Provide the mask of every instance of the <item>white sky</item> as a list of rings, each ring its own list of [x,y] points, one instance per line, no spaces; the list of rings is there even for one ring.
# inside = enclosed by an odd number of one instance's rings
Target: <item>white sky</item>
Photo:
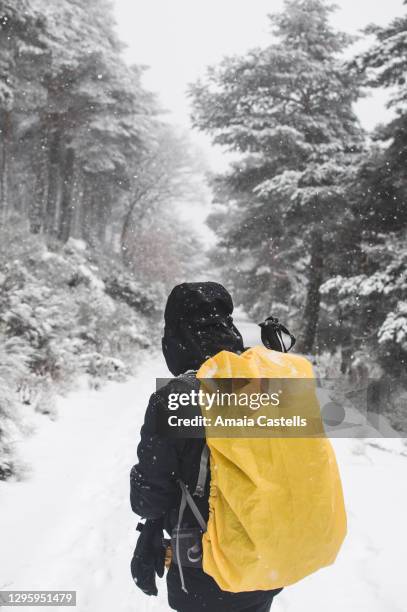
[[[283,0],[114,0],[116,17],[119,36],[128,46],[125,52],[126,59],[132,63],[146,64],[150,67],[144,78],[145,86],[158,93],[162,104],[171,113],[169,119],[189,129],[189,109],[186,94],[187,85],[204,73],[206,67],[221,60],[224,55],[241,54],[251,47],[270,43],[267,14],[282,9]],[[387,24],[393,17],[404,14],[403,0],[335,0],[339,8],[332,18],[333,26],[351,33],[356,33],[369,23]],[[385,109],[386,93],[377,92],[359,102],[356,109],[365,128],[370,129],[380,122],[386,120],[388,113]],[[211,166],[220,169],[225,167],[227,158],[220,149],[211,147],[206,136],[195,134],[194,139],[206,150]]]

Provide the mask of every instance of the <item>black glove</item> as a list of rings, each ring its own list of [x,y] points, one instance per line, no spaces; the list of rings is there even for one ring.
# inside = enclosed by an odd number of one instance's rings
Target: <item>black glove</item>
[[[158,593],[156,585],[155,574],[162,578],[164,573],[165,553],[165,546],[163,536],[163,519],[154,520],[150,519],[143,524],[139,523],[137,529],[141,531],[133,556],[131,563],[131,573],[135,583],[145,594],[156,596]]]

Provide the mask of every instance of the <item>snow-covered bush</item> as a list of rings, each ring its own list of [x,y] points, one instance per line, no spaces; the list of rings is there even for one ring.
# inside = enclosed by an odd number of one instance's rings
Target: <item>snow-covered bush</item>
[[[129,306],[134,308],[146,314],[154,314],[157,305],[156,294],[151,291],[148,292],[138,283],[122,273],[117,275],[112,274],[104,279],[106,293],[116,300],[120,300]]]
[[[21,419],[19,413],[19,400],[17,392],[28,372],[27,361],[27,345],[17,338],[12,338],[5,341],[0,342],[0,460],[0,480],[9,477],[14,471],[14,463],[12,450],[13,446],[13,439],[21,425]]]
[[[14,230],[9,239],[5,235],[0,245],[0,479],[8,477],[13,471],[12,441],[14,435],[23,424],[22,414],[36,411],[53,416],[55,412],[55,396],[70,389],[78,376],[87,375],[91,385],[99,387],[105,380],[122,380],[131,370],[141,350],[149,346],[157,326],[152,323],[159,299],[152,288],[145,290],[118,263],[96,257],[83,242],[71,239],[63,246],[46,247],[40,238]]]
[[[119,359],[105,356],[97,352],[87,353],[81,355],[81,364],[85,372],[91,375],[93,379],[96,379],[96,386],[99,386],[99,381],[110,380],[124,380],[128,373],[128,369],[124,362]]]

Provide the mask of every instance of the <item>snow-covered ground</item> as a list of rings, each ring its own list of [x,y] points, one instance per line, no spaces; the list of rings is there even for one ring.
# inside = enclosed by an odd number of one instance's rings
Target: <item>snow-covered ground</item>
[[[32,470],[26,481],[0,483],[0,589],[68,589],[77,591],[77,609],[81,612],[167,611],[165,585],[161,582],[159,598],[146,598],[132,583],[129,571],[129,562],[137,536],[135,530],[137,519],[129,509],[129,469],[136,458],[136,446],[147,400],[154,387],[154,377],[167,375],[162,358],[151,356],[140,369],[137,377],[125,383],[111,383],[99,391],[83,390],[59,401],[59,417],[54,422],[41,416],[37,433],[23,443],[22,455]],[[363,440],[334,440],[343,481],[349,520],[349,534],[336,564],[285,590],[276,600],[272,608],[276,612],[403,612],[407,609],[407,582],[405,578],[407,495],[407,458],[401,442],[396,440],[380,440],[378,449]]]
[[[100,391],[83,390],[60,400],[56,422],[43,417],[37,433],[25,441],[20,453],[33,470],[28,479],[22,482],[0,483],[0,589],[77,590],[77,609],[81,612],[123,612],[166,609],[166,597],[162,588],[159,600],[144,597],[132,583],[129,569],[130,559],[137,537],[135,529],[137,518],[131,511],[129,504],[129,468],[136,460],[137,443],[147,401],[155,385],[155,377],[168,375],[161,358],[151,357],[139,370],[137,378],[125,383],[110,383]]]

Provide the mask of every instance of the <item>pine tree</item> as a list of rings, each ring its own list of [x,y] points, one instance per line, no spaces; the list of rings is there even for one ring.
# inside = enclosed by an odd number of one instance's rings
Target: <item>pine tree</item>
[[[404,229],[401,233],[377,234],[372,240],[372,235],[362,241],[361,249],[363,266],[359,269],[359,274],[352,276],[336,276],[325,282],[321,289],[325,299],[331,306],[331,311],[340,321],[343,344],[343,362],[344,370],[348,369],[352,362],[347,356],[353,356],[354,363],[356,354],[361,353],[372,362],[378,363],[393,376],[405,375],[407,360],[407,260],[406,233]]]
[[[0,2],[2,60],[0,64],[0,207],[4,223],[7,215],[16,212],[28,221],[31,232],[44,234],[65,242],[72,235],[86,240],[93,245],[104,244],[115,206],[131,190],[135,169],[148,148],[155,143],[155,137],[151,136],[157,105],[153,95],[141,86],[142,67],[136,66],[128,67],[121,56],[122,46],[115,33],[111,4],[103,0],[93,0],[85,3],[73,0],[50,3],[45,0],[25,0],[17,5],[4,0]]]
[[[227,214],[219,233],[233,260],[230,267],[240,267],[236,260],[244,260],[245,271],[236,282],[245,303],[253,301],[253,288],[260,294],[260,304],[256,304],[256,313],[267,308],[276,291],[281,302],[287,302],[299,290],[291,307],[302,309],[304,325],[301,331],[301,348],[308,353],[313,348],[320,312],[320,286],[327,274],[326,265],[341,233],[341,227],[351,213],[347,201],[346,187],[352,175],[353,166],[362,146],[363,136],[352,107],[360,92],[355,72],[344,65],[340,54],[351,41],[349,37],[332,29],[329,22],[332,7],[321,0],[286,0],[283,13],[270,17],[276,42],[264,49],[255,49],[244,57],[227,58],[217,67],[209,69],[207,78],[192,87],[193,117],[196,126],[212,135],[213,141],[239,153],[240,157],[227,175],[217,179],[219,202],[228,204]]]
[[[383,231],[396,231],[407,224],[407,209],[405,205],[407,194],[407,113],[406,109],[407,95],[407,15],[395,19],[388,27],[368,26],[366,33],[374,36],[374,41],[370,48],[356,59],[354,63],[367,85],[373,88],[387,88],[391,93],[387,106],[394,111],[395,117],[387,125],[378,127],[373,135],[374,140],[381,143],[373,152],[362,168],[361,177],[363,184],[363,198],[360,198],[360,212],[368,221],[369,227]]]
[[[10,212],[10,198],[9,191],[11,180],[11,167],[19,153],[19,141],[21,137],[21,131],[16,127],[24,121],[25,127],[33,121],[33,115],[42,93],[42,87],[34,80],[38,73],[30,74],[30,68],[33,61],[39,62],[46,51],[46,36],[43,16],[26,0],[17,3],[7,0],[0,0],[0,160],[0,225],[4,225]]]
[[[407,220],[407,108],[407,16],[396,18],[388,27],[368,26],[366,33],[374,36],[373,42],[368,50],[353,61],[352,69],[358,68],[361,81],[374,88],[383,87],[389,89],[390,95],[388,106],[394,110],[395,116],[388,124],[379,126],[373,134],[374,144],[358,169],[350,198],[352,202],[355,224],[360,227],[360,252],[354,263],[356,269],[354,274],[344,273],[329,280],[323,287],[324,299],[330,301],[331,310],[340,320],[347,339],[345,352],[355,355],[360,351],[374,358],[390,374],[397,375],[405,372],[407,360],[407,282],[406,278],[407,260],[406,238]]]
[[[120,56],[121,45],[114,33],[111,20],[105,17],[111,13],[110,4],[100,0],[85,3],[64,1],[57,6],[43,7],[50,29],[55,35],[44,77],[47,94],[47,104],[42,118],[44,137],[48,144],[49,187],[45,214],[47,231],[65,242],[75,228],[77,233],[93,242],[97,238],[102,238],[109,216],[106,202],[113,199],[110,187],[116,188],[130,154],[140,145],[140,132],[145,130],[145,120],[143,116],[139,126],[136,114],[149,114],[151,98],[142,89],[140,83],[140,70],[128,68]],[[94,191],[100,185],[98,192],[84,202],[80,197],[74,202],[74,187],[76,182],[80,183],[76,193]],[[133,150],[129,151],[128,142],[133,142]]]

